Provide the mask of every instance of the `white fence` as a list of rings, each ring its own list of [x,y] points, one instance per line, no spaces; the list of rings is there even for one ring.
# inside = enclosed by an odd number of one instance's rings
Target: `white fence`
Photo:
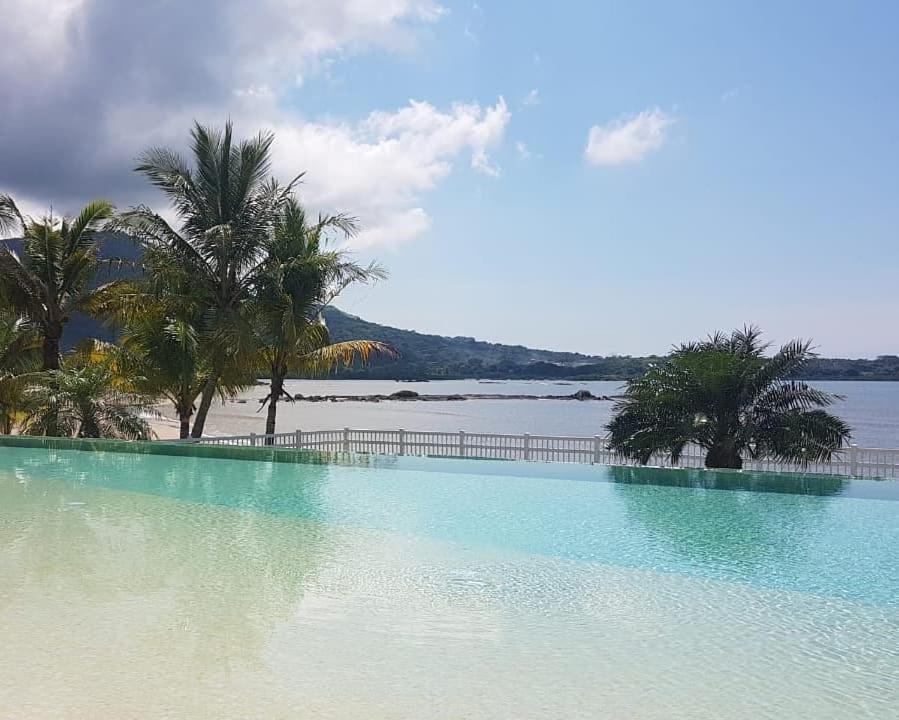
[[[615,465],[632,465],[636,463],[613,452],[606,439],[599,436],[575,437],[571,436],[515,435],[460,432],[456,433],[427,431],[344,429],[339,430],[297,431],[270,435],[213,436],[179,441],[209,445],[249,446],[306,449],[337,453],[358,453],[557,462]],[[852,446],[846,448],[828,462],[811,463],[805,466],[767,460],[743,462],[745,470],[796,472],[875,478],[899,479],[899,449],[881,449]],[[705,451],[696,445],[686,449],[679,462],[679,467],[700,468],[704,466]],[[651,465],[665,467],[671,464],[666,456],[652,458]]]

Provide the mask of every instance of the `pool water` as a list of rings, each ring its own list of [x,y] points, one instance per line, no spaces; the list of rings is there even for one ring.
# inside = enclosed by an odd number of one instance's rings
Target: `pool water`
[[[369,718],[716,718],[899,718],[899,483],[824,478],[405,458],[301,463],[0,446],[0,718]]]

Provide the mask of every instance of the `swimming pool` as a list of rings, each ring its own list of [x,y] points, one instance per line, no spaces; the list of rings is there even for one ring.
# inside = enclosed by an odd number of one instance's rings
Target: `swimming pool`
[[[299,463],[120,451],[115,443],[99,443],[104,451],[79,451],[53,442],[49,446],[0,448],[0,718],[691,718],[899,718],[899,483],[831,478],[403,458],[361,458],[329,463],[308,454]]]

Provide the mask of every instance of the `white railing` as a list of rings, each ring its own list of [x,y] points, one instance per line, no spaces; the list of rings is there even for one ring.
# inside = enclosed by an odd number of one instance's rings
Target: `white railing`
[[[635,465],[632,461],[617,454],[610,448],[608,440],[600,436],[566,436],[493,434],[489,433],[349,429],[338,430],[297,431],[267,435],[214,436],[176,441],[196,444],[305,449],[336,453],[357,453],[557,462],[615,465]],[[899,449],[882,449],[851,446],[838,453],[831,461],[813,463],[803,466],[771,460],[745,461],[744,470],[795,472],[875,478],[899,479]],[[697,446],[688,446],[680,459],[679,467],[700,468],[704,466],[705,451]],[[671,464],[668,457],[659,455],[652,458],[650,465],[668,468]]]

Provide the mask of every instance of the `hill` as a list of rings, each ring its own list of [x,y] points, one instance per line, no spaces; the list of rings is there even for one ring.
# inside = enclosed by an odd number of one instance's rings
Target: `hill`
[[[605,357],[543,350],[479,341],[469,337],[450,337],[420,333],[372,323],[334,308],[328,308],[324,314],[333,340],[364,339],[380,340],[391,344],[403,354],[399,360],[374,360],[369,367],[340,371],[337,376],[347,378],[393,379],[441,379],[464,378],[514,379],[627,380],[641,375],[651,363],[661,360],[659,356],[643,357],[619,356]],[[872,360],[864,359],[817,358],[801,373],[804,380],[899,380],[899,356],[885,355]]]
[[[340,376],[393,379],[482,378],[583,378],[601,376],[605,379],[622,379],[639,374],[650,360],[646,358],[614,357],[604,358],[569,352],[560,352],[486,342],[463,336],[451,337],[421,333],[372,323],[334,308],[328,308],[324,315],[334,341],[358,338],[373,339],[389,343],[402,353],[399,360],[375,360],[369,367],[340,372]]]
[[[337,372],[337,377],[381,379],[441,379],[464,378],[505,379],[625,380],[641,375],[651,362],[659,361],[660,357],[591,356],[578,353],[553,351],[487,342],[464,336],[450,337],[416,332],[373,323],[335,308],[327,308],[324,314],[333,340],[370,339],[387,342],[399,350],[402,356],[397,360],[376,359],[367,367],[355,367]],[[861,359],[817,358],[802,373],[804,380],[899,380],[899,356],[885,355],[872,360]],[[87,317],[75,315],[66,327],[63,339],[64,349],[69,349],[83,337],[115,340],[115,330]],[[140,252],[127,237],[104,232],[102,256],[137,260]],[[7,244],[17,251],[21,248],[21,241],[7,240]]]

